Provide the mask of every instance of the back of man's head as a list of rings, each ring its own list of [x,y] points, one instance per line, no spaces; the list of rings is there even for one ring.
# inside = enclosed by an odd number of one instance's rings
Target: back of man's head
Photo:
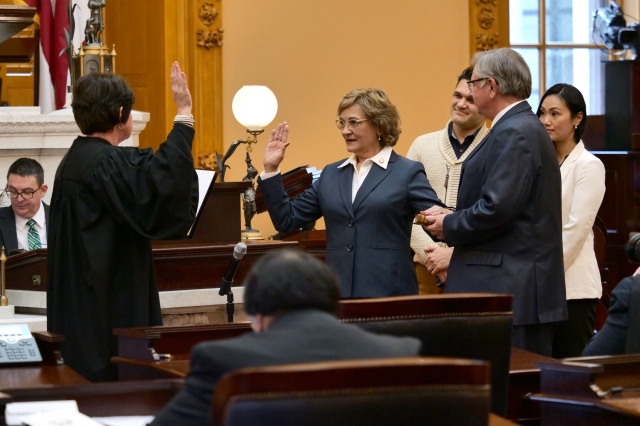
[[[20,158],[13,163],[12,163],[8,170],[7,175],[7,180],[9,179],[9,175],[14,174],[24,177],[30,176],[34,176],[38,185],[41,186],[44,184],[44,171],[41,165],[37,161],[30,158]]]
[[[532,80],[530,70],[525,60],[519,53],[512,49],[508,48],[500,48],[482,52],[480,52],[475,55],[472,61],[477,78],[493,78],[497,83],[499,93],[504,96],[512,97],[522,100],[529,98],[532,90]]]
[[[329,267],[308,253],[295,249],[284,249],[266,254],[254,264],[244,282],[244,302],[246,312],[250,315],[262,314],[269,315],[287,311],[305,309],[315,309],[335,313],[339,297],[339,280]]]

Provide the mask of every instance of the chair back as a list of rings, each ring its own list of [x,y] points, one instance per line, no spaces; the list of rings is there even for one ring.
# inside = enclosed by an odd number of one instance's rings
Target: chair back
[[[410,336],[420,339],[422,343],[421,356],[466,358],[491,362],[492,412],[502,416],[506,415],[512,332],[512,296],[491,294],[445,294],[441,295],[409,296],[390,298],[350,300],[340,301],[338,316],[342,321],[355,323],[365,329],[376,333],[400,336]]]
[[[489,366],[487,362],[442,358],[397,358],[391,359],[326,362],[240,369],[230,373],[219,381],[213,396],[210,425],[221,426],[292,426],[296,425],[315,426],[337,425],[344,426],[376,425],[382,426],[433,424],[471,426],[488,425],[490,401]]]

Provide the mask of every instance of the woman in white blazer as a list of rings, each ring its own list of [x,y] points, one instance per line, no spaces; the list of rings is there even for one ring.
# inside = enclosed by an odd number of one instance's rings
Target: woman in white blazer
[[[596,305],[602,294],[601,280],[594,250],[594,239],[592,228],[605,191],[605,170],[602,162],[587,150],[581,140],[581,136],[586,126],[586,107],[584,99],[579,90],[568,84],[557,84],[548,89],[542,98],[537,113],[554,144],[560,166],[562,185],[562,223],[564,266],[569,320],[559,323],[553,343],[552,356],[556,358],[580,356],[588,341],[593,335]]]

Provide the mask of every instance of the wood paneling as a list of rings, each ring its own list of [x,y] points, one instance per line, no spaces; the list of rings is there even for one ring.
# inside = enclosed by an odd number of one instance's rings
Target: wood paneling
[[[479,52],[496,48],[509,46],[509,0],[469,0],[469,38],[470,58]]]

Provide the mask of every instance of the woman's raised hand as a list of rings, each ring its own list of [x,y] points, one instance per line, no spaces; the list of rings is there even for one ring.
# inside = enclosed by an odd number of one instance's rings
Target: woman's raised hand
[[[263,159],[264,171],[270,173],[277,171],[280,164],[284,158],[285,151],[289,144],[287,141],[289,130],[289,125],[285,122],[281,122],[271,133],[268,142],[266,146]]]
[[[172,64],[170,80],[172,88],[173,98],[178,110],[177,114],[191,114],[192,104],[192,98],[189,90],[185,73],[181,71],[180,67],[177,61]]]

